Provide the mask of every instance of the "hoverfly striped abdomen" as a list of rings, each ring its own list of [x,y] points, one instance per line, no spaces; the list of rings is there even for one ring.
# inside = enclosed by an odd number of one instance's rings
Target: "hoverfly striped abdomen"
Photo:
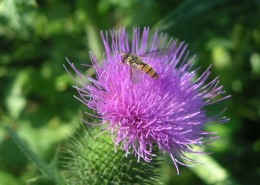
[[[143,71],[151,77],[155,79],[158,79],[158,75],[153,68],[149,65],[145,63],[141,63],[143,64],[139,64],[137,67],[141,70]]]

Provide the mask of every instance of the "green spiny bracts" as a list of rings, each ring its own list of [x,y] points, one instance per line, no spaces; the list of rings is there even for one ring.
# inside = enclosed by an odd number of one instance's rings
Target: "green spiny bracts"
[[[68,185],[86,185],[90,184],[92,185],[109,184],[113,185],[142,184],[161,184],[158,178],[158,168],[161,162],[159,157],[155,158],[150,162],[141,161],[137,162],[135,155],[129,154],[126,158],[125,151],[118,149],[115,154],[114,147],[114,143],[111,142],[111,138],[107,134],[103,134],[96,138],[95,137],[101,131],[96,128],[92,128],[90,129],[82,126],[76,130],[76,134],[65,144],[62,164],[65,169],[63,175]]]

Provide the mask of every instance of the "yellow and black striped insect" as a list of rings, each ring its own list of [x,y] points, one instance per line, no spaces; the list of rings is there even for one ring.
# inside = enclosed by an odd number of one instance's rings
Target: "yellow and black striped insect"
[[[130,67],[131,68],[130,73],[130,77],[133,82],[135,82],[138,80],[139,74],[138,76],[138,71],[141,71],[145,73],[155,80],[159,78],[158,74],[157,73],[150,65],[146,63],[142,60],[141,56],[127,52],[122,52],[121,54],[121,58],[122,62],[128,64]],[[142,56],[144,56],[143,54]]]

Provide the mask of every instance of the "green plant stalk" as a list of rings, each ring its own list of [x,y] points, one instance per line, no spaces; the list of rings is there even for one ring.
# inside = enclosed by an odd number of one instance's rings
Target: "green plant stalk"
[[[239,185],[239,183],[233,180],[233,179],[226,169],[223,167],[216,161],[211,157],[208,155],[192,155],[192,157],[191,157],[193,160],[201,162],[202,164],[197,165],[191,168],[192,171],[205,182],[208,184],[221,185]],[[188,155],[187,155],[188,157],[190,156]]]
[[[84,11],[88,19],[86,23],[86,28],[85,26],[87,41],[88,45],[90,50],[94,52],[98,59],[101,59],[102,55],[102,51],[101,49],[102,47],[99,32],[100,31],[97,24],[98,20],[98,14],[96,11],[97,1],[80,1],[79,5]]]
[[[40,171],[50,179],[57,184],[61,184],[61,180],[60,177],[53,175],[56,174],[52,172],[51,168],[37,157],[34,152],[29,149],[28,147],[16,133],[13,129],[5,125],[1,125],[9,134],[14,141],[18,146],[22,152],[26,155],[28,159],[34,163]]]

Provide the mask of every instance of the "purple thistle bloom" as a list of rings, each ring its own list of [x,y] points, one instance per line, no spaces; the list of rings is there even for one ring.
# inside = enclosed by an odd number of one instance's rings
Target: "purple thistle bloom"
[[[126,154],[133,153],[140,159],[141,158],[148,162],[154,157],[153,149],[156,143],[161,151],[169,153],[179,175],[179,172],[177,164],[186,165],[179,160],[193,161],[184,155],[187,153],[203,153],[200,151],[196,151],[193,146],[198,146],[202,147],[208,143],[216,139],[216,136],[212,136],[214,133],[203,131],[205,124],[214,121],[218,123],[227,121],[226,117],[220,117],[222,112],[218,115],[211,117],[206,115],[205,107],[229,97],[227,96],[218,99],[217,96],[224,93],[219,85],[218,77],[212,81],[206,82],[210,74],[210,67],[199,77],[194,81],[196,70],[191,70],[191,63],[192,59],[187,60],[188,54],[186,51],[187,45],[182,42],[180,44],[163,34],[154,33],[149,40],[149,28],[144,28],[142,33],[139,28],[134,28],[131,42],[128,41],[129,37],[128,33],[123,28],[118,31],[112,30],[109,32],[101,32],[101,36],[104,44],[105,50],[104,58],[102,62],[98,62],[94,55],[90,53],[93,66],[96,71],[96,79],[82,74],[70,63],[79,78],[80,87],[75,86],[79,94],[79,100],[84,103],[87,107],[95,111],[98,115],[86,114],[100,118],[100,125],[104,125],[104,130],[111,134],[115,147],[120,144]],[[130,66],[122,62],[121,56],[122,52],[130,52],[137,55],[142,56],[142,61],[150,65],[158,74],[158,79],[154,79],[143,72],[139,82],[134,84],[130,77]],[[158,55],[152,54],[154,50],[158,50]],[[145,53],[149,53],[146,55],[141,55]]]

